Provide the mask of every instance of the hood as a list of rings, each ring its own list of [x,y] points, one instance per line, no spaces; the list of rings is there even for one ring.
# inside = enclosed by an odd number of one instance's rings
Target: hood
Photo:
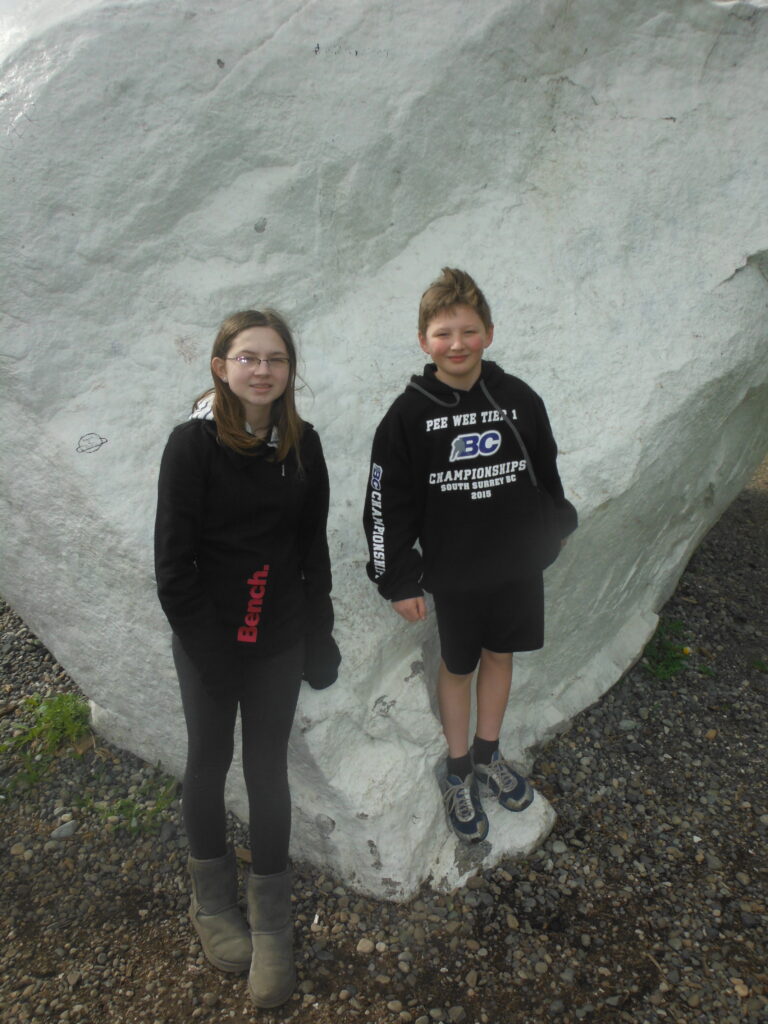
[[[413,375],[407,385],[405,390],[413,390],[422,394],[436,404],[443,407],[450,408],[457,406],[461,400],[462,394],[470,393],[476,389],[481,389],[481,384],[485,384],[486,388],[492,388],[505,377],[504,372],[495,362],[488,360],[482,360],[480,377],[469,392],[463,392],[453,388],[436,378],[436,367],[433,363],[426,364],[422,375]]]
[[[213,404],[214,392],[209,392],[197,401],[188,419],[214,420],[213,409]]]
[[[188,419],[196,419],[216,422],[213,410],[213,405],[215,393],[212,391],[203,396],[197,401]],[[279,434],[277,426],[273,426],[270,436],[265,443],[270,447],[277,448],[279,443]],[[244,428],[247,433],[253,433],[252,429],[246,421]]]

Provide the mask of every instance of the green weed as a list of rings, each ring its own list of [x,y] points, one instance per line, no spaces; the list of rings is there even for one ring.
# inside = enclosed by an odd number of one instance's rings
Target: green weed
[[[176,799],[178,787],[177,780],[165,776],[159,775],[142,782],[140,786],[132,787],[130,794],[111,803],[104,801],[95,802],[93,806],[101,818],[114,828],[126,830],[133,835],[158,832],[162,821],[169,817],[166,813]]]
[[[16,739],[23,739],[26,743],[38,741],[47,752],[54,753],[65,746],[73,746],[89,732],[89,712],[87,703],[84,698],[72,693],[63,693],[43,700],[33,697],[27,699],[26,703],[34,721],[26,733]]]
[[[679,641],[684,629],[682,621],[673,619],[667,620],[662,618],[654,635],[644,651],[643,664],[646,670],[658,680],[667,680],[677,675],[686,664],[691,652],[689,647]]]
[[[36,785],[51,766],[57,754],[64,750],[78,754],[77,745],[89,732],[89,714],[87,702],[81,696],[70,693],[63,693],[48,698],[31,697],[24,700],[21,711],[22,724],[9,739],[0,744],[0,755],[9,753],[17,759],[18,765],[10,784],[20,784],[27,788]]]

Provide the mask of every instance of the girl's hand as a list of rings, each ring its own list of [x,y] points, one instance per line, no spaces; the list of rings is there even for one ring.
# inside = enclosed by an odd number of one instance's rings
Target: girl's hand
[[[416,597],[392,602],[392,606],[396,612],[408,622],[414,622],[426,619],[427,615],[426,603],[424,597]]]

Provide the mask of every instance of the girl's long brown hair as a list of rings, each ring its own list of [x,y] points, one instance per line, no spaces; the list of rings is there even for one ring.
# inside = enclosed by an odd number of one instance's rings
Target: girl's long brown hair
[[[254,327],[269,327],[275,330],[284,342],[289,359],[289,374],[285,392],[272,403],[270,427],[276,426],[279,436],[276,458],[282,462],[293,449],[300,467],[300,445],[304,424],[296,409],[294,397],[297,363],[296,348],[289,328],[283,317],[274,310],[268,308],[263,310],[247,310],[234,313],[226,318],[221,325],[214,342],[211,358],[225,359],[235,339],[242,331]],[[240,453],[251,454],[264,443],[245,430],[242,404],[227,383],[223,381],[211,370],[214,388],[207,391],[196,400],[195,405],[205,398],[212,398],[212,410],[220,442]]]

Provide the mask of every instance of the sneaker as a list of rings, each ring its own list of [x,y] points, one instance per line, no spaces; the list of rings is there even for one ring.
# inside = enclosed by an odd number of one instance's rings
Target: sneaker
[[[477,782],[471,772],[463,781],[459,776],[449,774],[441,782],[441,790],[449,823],[455,834],[464,841],[473,842],[482,841],[487,835],[489,826],[487,817],[480,802]]]
[[[483,794],[495,797],[502,806],[511,811],[521,811],[530,805],[534,797],[534,791],[529,782],[512,768],[511,764],[502,758],[500,753],[497,749],[492,755],[490,764],[474,764],[474,775]]]

